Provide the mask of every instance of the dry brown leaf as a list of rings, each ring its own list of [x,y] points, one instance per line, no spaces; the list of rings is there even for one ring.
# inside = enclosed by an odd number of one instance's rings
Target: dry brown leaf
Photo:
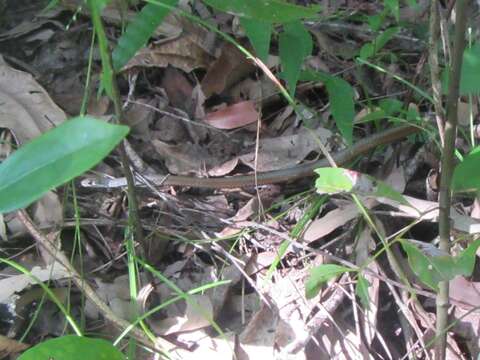
[[[331,211],[322,217],[313,221],[308,227],[305,232],[303,236],[304,241],[308,243],[320,239],[330,233],[339,227],[344,225],[348,222],[355,218],[359,215],[358,207],[354,204],[349,204],[345,206]]]
[[[15,340],[14,340],[2,335],[0,335],[0,358],[3,358],[12,354],[18,353],[28,348],[30,346],[27,344],[21,343]]]
[[[258,158],[255,165],[255,152],[240,156],[240,160],[246,165],[258,171],[266,171],[275,170],[292,167],[304,160],[311,152],[318,151],[318,141],[321,141],[330,151],[330,147],[327,140],[331,139],[332,133],[328,130],[321,128],[316,129],[312,132],[302,128],[298,134],[278,137],[274,138],[261,139],[258,151]]]
[[[44,132],[62,123],[66,118],[65,114],[51,99],[47,93],[34,79],[30,74],[14,69],[5,63],[0,55],[0,97],[2,100],[2,105],[0,109],[0,127],[9,129],[14,135],[19,143],[23,144],[39,136]],[[41,217],[40,225],[53,225],[58,224],[63,220],[62,207],[58,198],[53,192],[49,192],[38,202],[39,206],[33,217],[38,221]]]
[[[204,147],[190,143],[185,143],[177,145],[171,145],[155,139],[152,144],[159,155],[165,162],[165,164],[171,174],[196,174],[201,175],[205,174],[207,169],[218,164],[218,160],[212,157]]]
[[[127,64],[122,70],[127,70],[136,67],[159,67],[163,68],[169,65],[180,69],[188,73],[197,68],[207,68],[214,59],[205,49],[202,43],[205,39],[201,36],[207,36],[204,30],[198,30],[198,32],[186,32],[179,37],[175,39],[156,44],[152,44],[147,48],[141,49]]]
[[[254,123],[259,120],[260,115],[257,111],[253,102],[251,101],[244,101],[229,106],[225,108],[209,113],[207,115],[204,121],[215,128],[224,129],[235,129]]]
[[[224,91],[255,70],[255,66],[251,61],[247,60],[245,55],[239,51],[237,47],[230,43],[225,43],[222,47],[220,56],[209,68],[201,83],[202,88],[204,93],[207,98],[214,94],[220,94]]]
[[[193,103],[192,99],[193,87],[182,72],[170,66],[165,69],[164,74],[161,81],[161,85],[165,90],[172,106],[183,110],[190,114],[192,113],[192,107]]]

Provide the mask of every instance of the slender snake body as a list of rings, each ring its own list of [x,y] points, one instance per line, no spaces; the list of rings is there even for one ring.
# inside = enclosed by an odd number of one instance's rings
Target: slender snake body
[[[228,188],[238,188],[259,185],[271,184],[291,181],[297,179],[311,176],[316,168],[327,167],[330,163],[324,158],[319,160],[302,164],[289,168],[264,172],[258,172],[257,174],[212,178],[202,178],[187,176],[171,175],[163,176],[165,175],[143,176],[147,181],[156,186],[182,186],[217,189]],[[340,166],[344,165],[355,158],[371,150],[377,146],[391,143],[417,132],[421,129],[414,126],[406,125],[389,129],[372,135],[359,141],[349,148],[335,153],[332,156],[336,164]],[[113,188],[126,186],[126,178],[113,178],[89,177],[84,179],[80,182],[83,187],[96,188]],[[141,186],[145,186],[143,181],[137,180],[136,185]]]

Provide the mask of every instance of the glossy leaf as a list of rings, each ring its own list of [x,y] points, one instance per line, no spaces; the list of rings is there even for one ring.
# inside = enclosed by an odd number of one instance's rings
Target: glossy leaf
[[[462,162],[455,167],[453,176],[452,181],[452,189],[459,192],[472,191],[478,192],[480,189],[480,147],[475,147],[469,154],[465,156]]]
[[[54,359],[83,360],[87,359],[106,360],[125,360],[125,356],[109,342],[104,340],[71,335],[65,336],[45,341],[29,349],[20,356],[17,360],[45,360]]]
[[[314,18],[318,16],[317,14],[321,8],[319,5],[315,6],[307,7],[295,5],[282,0],[203,0],[207,4],[221,11],[235,14],[242,17],[275,23],[285,23],[307,18]]]
[[[353,140],[353,121],[355,116],[354,103],[354,93],[353,89],[348,82],[338,77],[335,77],[325,73],[309,71],[305,71],[301,73],[300,80],[307,81],[316,81],[323,82],[327,90],[329,98],[332,115],[335,120],[336,124],[342,135],[350,146]]]
[[[127,64],[130,59],[135,55],[137,51],[145,45],[154,32],[171,10],[153,3],[148,3],[138,12],[133,20],[128,25],[124,34],[119,38],[118,43],[112,54],[112,58],[114,70],[117,71]],[[163,0],[162,2],[169,6],[174,7],[178,4],[178,0]]]
[[[351,170],[342,168],[321,168],[314,170],[319,176],[316,181],[315,185],[319,193],[335,194],[336,193],[353,193],[358,195],[367,196],[382,197],[391,199],[400,203],[408,205],[408,203],[401,194],[383,182],[379,181],[368,175]]]
[[[346,272],[351,271],[351,269],[346,267],[334,264],[325,264],[312,268],[310,271],[310,275],[305,284],[306,295],[307,299],[311,299],[317,295],[321,288],[322,284],[333,278]]]
[[[305,58],[311,54],[313,47],[313,42],[309,32],[308,32],[300,21],[284,24],[284,30],[279,37],[279,51],[282,67],[282,76],[287,82],[288,90],[291,96],[294,97],[296,85],[300,75],[301,67]]]
[[[100,162],[118,143],[129,131],[128,127],[109,124],[105,122],[87,116],[74,118],[51,130],[39,137],[24,145],[0,164],[0,213],[12,211],[26,206],[39,198],[46,192],[76,177]]]
[[[272,30],[273,30],[273,24],[270,22],[247,18],[242,17],[240,20],[241,25],[244,27],[246,34],[255,50],[257,56],[262,62],[266,63],[268,59]]]

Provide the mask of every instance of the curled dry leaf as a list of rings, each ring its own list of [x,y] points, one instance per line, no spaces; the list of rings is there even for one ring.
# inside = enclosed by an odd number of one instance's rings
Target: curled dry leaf
[[[260,117],[260,115],[255,108],[253,101],[244,101],[229,106],[223,109],[208,113],[204,121],[215,128],[224,129],[234,129],[242,127],[258,121]]]

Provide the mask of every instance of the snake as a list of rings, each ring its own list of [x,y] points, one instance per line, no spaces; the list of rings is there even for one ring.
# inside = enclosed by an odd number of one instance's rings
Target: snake
[[[329,161],[325,158],[300,164],[292,167],[253,174],[218,177],[200,177],[177,175],[144,175],[135,179],[135,186],[144,187],[148,184],[156,186],[178,186],[200,188],[218,189],[250,187],[255,186],[288,182],[307,177],[312,176],[315,169],[330,166]],[[347,148],[333,153],[332,157],[335,163],[339,166],[345,165],[359,156],[368,152],[381,145],[385,145],[399,140],[415,133],[421,130],[418,126],[410,125],[402,125],[378,132],[358,141],[353,145]],[[81,187],[94,188],[119,188],[127,186],[126,178],[111,178],[100,176],[84,177],[80,182]]]

